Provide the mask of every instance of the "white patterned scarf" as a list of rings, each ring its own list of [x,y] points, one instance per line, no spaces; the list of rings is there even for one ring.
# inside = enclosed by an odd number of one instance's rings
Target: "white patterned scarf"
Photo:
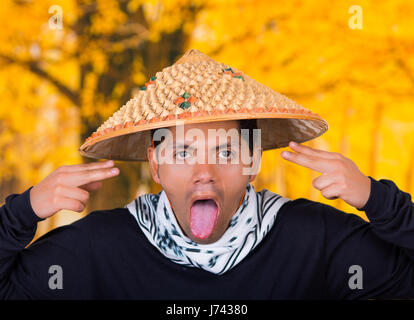
[[[223,274],[243,260],[264,238],[274,225],[278,212],[282,205],[290,200],[272,192],[266,189],[256,192],[252,185],[248,183],[242,203],[232,218],[226,231],[218,241],[208,244],[199,244],[193,241],[183,233],[176,219],[164,190],[156,194],[145,194],[138,197],[133,201],[125,206],[137,221],[140,228],[151,243],[166,257],[176,263],[191,267],[198,267],[218,275]]]

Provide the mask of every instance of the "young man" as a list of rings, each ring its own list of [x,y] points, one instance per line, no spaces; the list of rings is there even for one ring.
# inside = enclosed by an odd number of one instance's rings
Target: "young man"
[[[158,74],[139,95],[113,115],[81,148],[82,154],[93,157],[129,160],[142,160],[147,157],[153,179],[163,187],[160,193],[142,195],[123,208],[94,212],[70,225],[55,229],[25,248],[34,235],[37,222],[51,216],[61,209],[83,211],[90,191],[97,190],[104,179],[116,176],[118,172],[112,161],[62,167],[22,194],[9,196],[0,213],[0,296],[4,298],[83,299],[313,299],[400,298],[414,297],[414,205],[409,194],[400,191],[392,181],[383,179],[379,181],[364,175],[352,161],[339,154],[318,150],[298,144],[288,144],[297,153],[290,153],[285,159],[322,173],[312,184],[328,199],[340,198],[368,215],[370,224],[352,214],[346,214],[330,206],[305,199],[290,200],[265,189],[258,192],[250,184],[256,176],[262,150],[286,146],[286,141],[306,141],[327,131],[324,120],[279,96],[275,100],[270,93],[258,94],[265,90],[250,78],[216,64],[192,49],[170,69]],[[240,92],[233,113],[208,109],[216,94],[233,92]],[[190,93],[177,99],[166,89],[165,84],[179,87],[181,83]],[[243,108],[243,101],[263,101],[265,109]],[[269,101],[282,105],[281,110],[270,107]],[[214,97],[198,103],[211,92]],[[168,103],[172,98],[176,103],[176,110]],[[251,139],[257,125],[260,134]],[[199,77],[196,65],[207,78]],[[211,91],[201,85],[214,87]],[[165,103],[158,105],[161,96]]]

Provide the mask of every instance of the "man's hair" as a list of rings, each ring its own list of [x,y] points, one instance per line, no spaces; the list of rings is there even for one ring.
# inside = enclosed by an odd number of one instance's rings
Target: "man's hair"
[[[241,119],[243,120],[238,120],[239,126],[239,130],[240,136],[244,137],[244,135],[241,135],[241,129],[247,129],[249,130],[248,134],[249,140],[249,147],[250,155],[254,154],[253,153],[254,141],[253,131],[254,129],[258,129],[257,124],[257,120],[255,119]],[[153,140],[154,134],[157,129],[151,129],[151,139],[153,142],[155,147],[160,144],[163,140],[159,141],[155,141]]]

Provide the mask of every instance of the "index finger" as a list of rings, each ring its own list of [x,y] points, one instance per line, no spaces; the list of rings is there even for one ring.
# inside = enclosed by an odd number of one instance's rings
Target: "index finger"
[[[62,166],[59,168],[61,172],[77,172],[87,170],[92,170],[102,168],[106,168],[111,167],[115,164],[114,163],[111,159],[107,161],[96,161],[88,163],[72,165],[66,165]]]
[[[336,157],[336,153],[331,152],[313,148],[309,146],[306,146],[292,141],[289,143],[289,147],[293,150],[297,152],[316,157],[319,157],[329,159],[333,159]]]
[[[305,154],[288,152],[287,151],[283,151],[281,155],[285,159],[307,168],[317,171],[321,173],[329,172],[330,171],[332,167],[331,160],[329,159],[323,158],[319,158]]]
[[[92,182],[99,181],[110,178],[116,176],[119,172],[119,168],[102,168],[98,169],[95,169],[80,171],[64,173],[65,177],[65,184],[71,186],[78,187]]]

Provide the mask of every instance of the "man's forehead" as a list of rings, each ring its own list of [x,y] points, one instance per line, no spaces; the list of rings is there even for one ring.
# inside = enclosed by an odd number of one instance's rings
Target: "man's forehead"
[[[226,121],[218,121],[205,123],[185,124],[162,128],[155,130],[154,141],[158,141],[162,140],[168,143],[168,145],[187,145],[196,143],[197,144],[203,143],[206,145],[216,145],[231,144],[240,145],[240,128],[239,121],[235,120],[230,120]]]
[[[239,143],[239,134],[236,128],[228,129],[222,129],[224,128],[216,129],[208,129],[208,131],[200,130],[198,128],[194,128],[190,130],[179,132],[174,132],[170,131],[166,138],[166,142],[176,145],[182,144],[185,145],[197,142],[204,142],[210,144],[216,144],[226,142],[229,144],[232,143]]]

